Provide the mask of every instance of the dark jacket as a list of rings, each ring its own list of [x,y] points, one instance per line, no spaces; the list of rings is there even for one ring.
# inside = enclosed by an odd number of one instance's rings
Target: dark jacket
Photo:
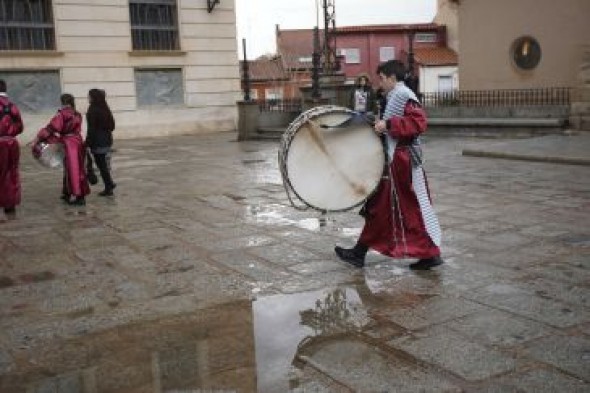
[[[91,105],[86,113],[87,127],[86,145],[92,149],[101,148],[107,148],[112,146],[113,142],[112,132],[115,128],[115,122],[113,117],[109,110],[93,105]]]

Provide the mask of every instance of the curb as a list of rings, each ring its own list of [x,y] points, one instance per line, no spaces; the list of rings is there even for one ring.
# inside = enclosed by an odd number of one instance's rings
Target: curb
[[[466,149],[461,152],[463,156],[479,157],[503,159],[538,162],[577,165],[590,166],[590,158],[574,157],[544,156],[509,153],[494,152],[481,150]]]

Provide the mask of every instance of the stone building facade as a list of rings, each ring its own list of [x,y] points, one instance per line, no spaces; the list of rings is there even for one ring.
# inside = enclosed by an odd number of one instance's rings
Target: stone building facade
[[[117,138],[132,138],[235,130],[237,119],[236,101],[240,99],[240,80],[237,53],[235,4],[233,0],[154,0],[0,0],[0,77],[8,82],[9,95],[21,106],[25,123],[25,138],[32,136],[48,119],[59,106],[59,94],[66,92],[76,96],[78,108],[83,114],[87,107],[87,93],[90,88],[104,89],[117,122]]]

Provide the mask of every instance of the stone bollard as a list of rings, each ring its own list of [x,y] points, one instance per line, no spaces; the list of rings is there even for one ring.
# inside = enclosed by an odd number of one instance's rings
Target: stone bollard
[[[258,129],[260,112],[258,103],[255,101],[237,101],[238,109],[238,141],[252,140]]]

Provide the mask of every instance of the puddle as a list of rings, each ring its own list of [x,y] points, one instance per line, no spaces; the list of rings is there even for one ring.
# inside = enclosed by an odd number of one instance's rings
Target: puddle
[[[284,206],[274,206],[270,205],[266,206],[254,205],[247,206],[246,218],[258,224],[279,225],[290,225],[311,231],[320,231],[337,232],[347,237],[359,237],[362,228],[347,228],[339,227],[337,222],[332,216],[326,215],[316,212],[319,217],[294,218],[290,218],[279,211],[287,208]],[[289,207],[288,210],[291,214],[294,210]],[[310,215],[314,214],[314,210],[310,210]]]
[[[286,392],[304,388],[314,364],[324,362],[326,356],[336,356],[340,362],[351,355],[347,352],[337,351],[339,347],[358,347],[368,351],[373,347],[359,340],[360,331],[372,321],[370,314],[371,304],[375,299],[367,284],[286,295],[277,295],[219,305],[191,314],[179,315],[151,321],[144,321],[61,341],[47,342],[37,348],[0,352],[5,358],[0,373],[2,393],[25,392],[31,393],[52,392],[168,392],[227,391],[238,392]],[[389,367],[384,355],[375,356],[383,359],[381,367]],[[380,377],[388,379],[390,370],[384,370]]]

